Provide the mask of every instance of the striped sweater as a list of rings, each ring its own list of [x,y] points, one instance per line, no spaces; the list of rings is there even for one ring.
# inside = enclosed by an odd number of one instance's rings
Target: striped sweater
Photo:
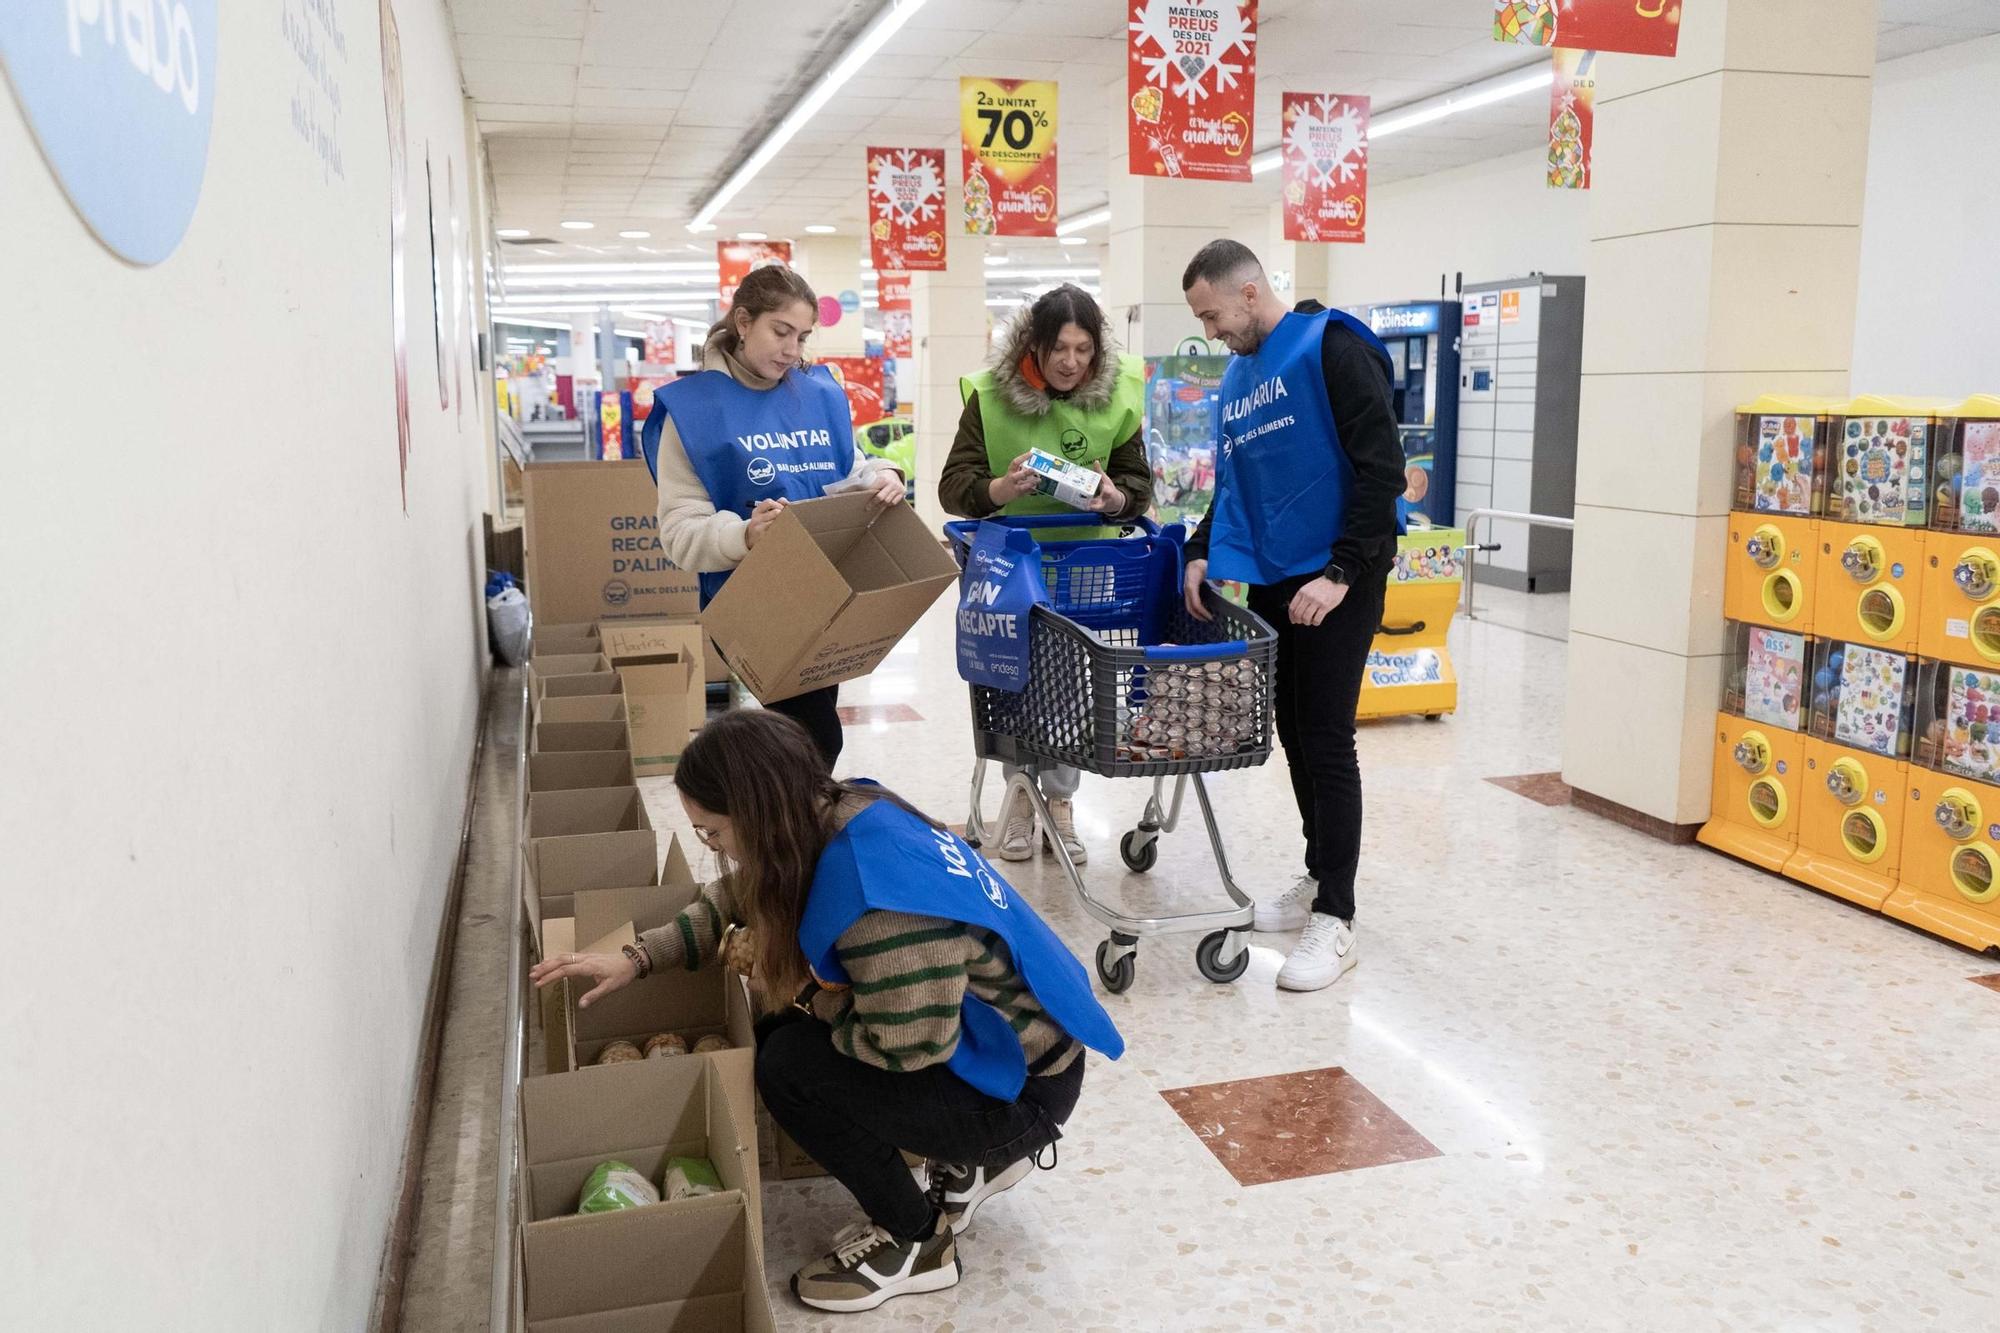
[[[1064,1071],[1084,1049],[1049,1017],[1015,968],[1005,942],[991,931],[933,917],[871,910],[837,940],[836,953],[852,984],[848,991],[821,991],[814,999],[815,1013],[831,1026],[834,1045],[844,1054],[890,1072],[913,1071],[950,1060],[959,1039],[961,999],[968,993],[999,1010],[1017,1032],[1032,1075],[1049,1075]],[[706,885],[697,901],[670,923],[639,937],[655,968],[683,967],[692,971],[718,958],[721,932],[738,919],[725,880]],[[851,799],[842,803],[841,824],[864,804]]]

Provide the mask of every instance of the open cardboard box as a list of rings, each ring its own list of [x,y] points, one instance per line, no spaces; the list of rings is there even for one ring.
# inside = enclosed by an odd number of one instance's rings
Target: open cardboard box
[[[549,1073],[563,1072],[568,1066],[567,1052],[573,1049],[573,1037],[569,1023],[568,993],[565,984],[555,984],[541,988],[537,993],[544,1047],[544,1066]],[[564,915],[540,922],[538,937],[543,958],[576,950],[575,921]]]
[[[528,789],[530,793],[550,791],[633,786],[637,780],[630,752],[623,750],[554,752],[530,755],[528,759]]]
[[[529,844],[550,839],[591,836],[653,830],[641,793],[636,786],[537,792],[530,793],[525,835]]]
[[[537,725],[553,723],[610,721],[627,721],[628,717],[626,702],[620,694],[588,694],[583,695],[556,697],[545,697],[535,706],[535,720]]]
[[[557,677],[602,674],[611,670],[610,665],[595,648],[585,653],[534,653],[528,663],[532,695],[537,698],[546,688],[545,682]]]
[[[606,623],[602,626],[603,653],[620,675],[631,728],[635,767],[641,776],[671,775],[690,736],[706,722],[705,637],[698,622],[656,622]]]
[[[661,874],[657,835],[649,828],[594,835],[556,836],[523,842],[523,893],[527,912],[540,940],[546,920],[573,917],[575,894],[580,891],[657,883]],[[531,793],[530,803],[547,793]],[[544,958],[550,952],[544,939]]]
[[[530,753],[631,750],[628,721],[610,722],[560,722],[538,723],[534,726]]]
[[[907,505],[878,508],[868,494],[848,494],[792,504],[770,527],[703,614],[703,623],[732,667],[761,703],[768,704],[870,673],[945,590],[957,581],[959,570],[932,533]]]
[[[611,696],[622,695],[623,681],[615,670],[580,674],[539,677],[532,677],[531,701],[537,705],[544,700],[562,697]]]
[[[732,1191],[676,1204],[530,1223],[522,1229],[522,1267],[527,1333],[776,1333],[764,1276],[759,1226],[746,1196]]]
[[[532,650],[535,655],[578,654],[595,654],[599,649],[597,628],[594,622],[535,624],[533,628]]]
[[[662,550],[657,533],[658,490],[643,460],[618,462],[592,461],[530,464],[522,475],[525,501],[524,537],[527,592],[536,622],[575,623],[610,617],[691,614],[699,609],[697,576],[675,567]]]

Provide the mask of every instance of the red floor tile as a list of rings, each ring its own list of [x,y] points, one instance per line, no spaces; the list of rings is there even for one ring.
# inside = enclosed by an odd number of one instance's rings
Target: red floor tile
[[[1571,803],[1572,789],[1563,781],[1559,772],[1552,772],[1500,777],[1488,777],[1486,781],[1546,806],[1555,807],[1567,806]]]
[[[2000,973],[1968,978],[1975,983],[2000,993]]]
[[[1249,1186],[1441,1156],[1429,1141],[1344,1070],[1338,1067],[1163,1091],[1162,1095],[1239,1183]]]
[[[907,704],[869,704],[838,707],[838,713],[843,726],[861,725],[876,722],[894,723],[919,722],[924,720],[921,714]]]

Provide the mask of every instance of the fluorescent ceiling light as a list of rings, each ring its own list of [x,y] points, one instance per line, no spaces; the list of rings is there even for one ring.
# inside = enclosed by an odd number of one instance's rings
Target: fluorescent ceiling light
[[[1065,233],[1074,233],[1106,223],[1111,219],[1111,211],[1107,206],[1065,219],[1059,220],[1058,230]]]
[[[1554,78],[1552,63],[1524,71],[1518,69],[1469,84],[1440,95],[1405,105],[1371,120],[1367,135],[1370,142],[1410,129],[1437,122],[1460,112],[1476,109],[1549,87]],[[1259,175],[1278,168],[1282,163],[1281,149],[1271,149],[1254,157],[1251,164],[1252,175]]]
[[[768,233],[760,231],[741,231],[737,233],[736,239],[746,241],[764,241],[769,239]]]
[[[1075,246],[1088,244],[1088,238],[1076,235],[1064,235],[1058,237],[1058,243],[1065,246]]]
[[[495,314],[495,323],[511,327],[521,327],[565,331],[570,331],[570,325],[566,323],[556,323],[525,318],[507,316]]]
[[[1003,276],[1003,280],[1010,283],[1016,280],[1051,279],[1096,279],[1101,274],[1098,266],[1076,266],[1014,270]]]
[[[698,230],[710,222],[786,145],[909,19],[926,0],[886,0],[876,17],[712,197],[703,204],[689,224],[689,231]]]
[[[695,233],[705,233],[717,231],[716,225],[711,223],[697,223],[688,224],[687,231]]]
[[[837,229],[833,226],[824,224],[813,224],[805,227],[806,233],[814,235],[834,235]]]
[[[504,266],[505,273],[510,277],[567,274],[587,274],[634,273],[660,274],[677,273],[716,275],[718,271],[718,264],[711,259],[696,261],[664,261],[528,263],[512,263]]]
[[[620,238],[631,240],[640,240],[650,238],[652,234],[649,230],[625,230],[618,233]]]
[[[1009,257],[1005,255],[989,255],[984,258],[984,265],[989,268],[1005,267],[1011,262]]]
[[[564,220],[560,225],[563,229],[574,230],[589,230],[594,228],[594,222],[578,220]]]
[[[503,239],[525,239],[532,234],[530,230],[522,228],[502,228],[497,230],[496,235]]]

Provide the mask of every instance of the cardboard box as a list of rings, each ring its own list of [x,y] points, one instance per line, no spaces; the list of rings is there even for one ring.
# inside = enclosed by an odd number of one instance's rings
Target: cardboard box
[[[1079,510],[1087,509],[1101,487],[1103,475],[1092,469],[1079,466],[1059,456],[1037,449],[1030,449],[1028,467],[1037,477],[1037,493]]]
[[[537,692],[533,687],[549,678],[572,675],[600,674],[611,670],[610,664],[596,650],[584,653],[533,653],[528,662],[531,682],[531,693]]]
[[[596,651],[595,644],[599,636],[596,620],[586,620],[573,622],[537,622],[534,627],[534,642],[538,651],[548,651],[540,647],[545,636],[582,639],[591,641],[593,645],[590,651]]]
[[[632,831],[653,830],[639,789],[635,786],[549,791],[530,794],[525,832],[529,844],[556,838],[603,835]]]
[[[531,676],[531,700],[535,702],[550,698],[618,695],[622,693],[622,679],[615,670],[583,674],[537,677]]]
[[[533,640],[535,652],[550,655],[584,655],[597,653],[598,647],[596,639],[579,637],[566,634],[545,634],[537,629]]]
[[[578,891],[657,883],[659,876],[659,854],[656,833],[649,829],[591,835],[547,837],[524,843],[523,893],[528,914],[539,936],[548,918],[573,916],[573,898]],[[531,803],[543,793],[530,794]]]
[[[550,1072],[558,1072],[567,1067],[568,1052],[573,1049],[573,1037],[569,1022],[568,992],[565,984],[554,984],[538,990],[544,1049],[544,1067]],[[575,922],[565,915],[541,922],[538,937],[543,958],[576,950]]]
[[[583,622],[615,617],[691,614],[700,609],[696,576],[676,568],[666,557],[657,535],[658,491],[643,461],[537,463],[524,469],[526,590],[537,622]]]
[[[956,564],[908,505],[878,508],[870,496],[855,493],[793,504],[774,522],[704,613],[703,622],[733,669],[760,701],[767,704],[870,673],[958,576]]]
[[[605,623],[602,630],[603,653],[620,675],[630,724],[635,767],[642,776],[672,774],[689,738],[706,721],[705,636],[698,622],[684,620],[676,622]]]
[[[551,791],[632,786],[637,781],[630,752],[624,750],[555,752],[530,755],[528,759],[528,788],[530,793]]]
[[[610,722],[561,722],[539,723],[534,727],[530,755],[545,753],[623,750],[630,751],[631,744],[628,721]]]
[[[545,697],[534,706],[536,725],[573,722],[628,721],[627,703],[621,694],[586,694],[570,696]]]
[[[529,1333],[776,1333],[763,1270],[760,1215],[751,1208],[752,1195],[730,1192],[675,1204],[529,1223],[522,1230],[522,1282]]]

